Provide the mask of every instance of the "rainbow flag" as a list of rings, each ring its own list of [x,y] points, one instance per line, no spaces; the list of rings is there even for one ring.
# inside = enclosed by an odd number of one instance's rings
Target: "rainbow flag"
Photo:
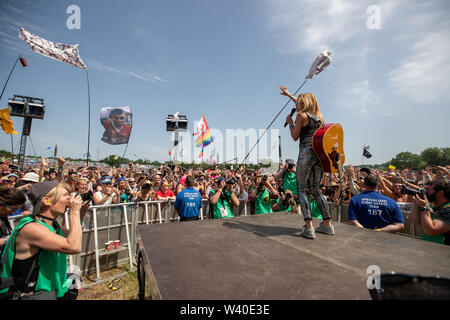
[[[196,138],[195,143],[196,147],[200,147],[201,146],[202,148],[209,145],[213,140],[209,127],[207,123],[204,114],[201,119],[197,125],[196,132],[192,135],[194,136],[198,134],[200,135]]]

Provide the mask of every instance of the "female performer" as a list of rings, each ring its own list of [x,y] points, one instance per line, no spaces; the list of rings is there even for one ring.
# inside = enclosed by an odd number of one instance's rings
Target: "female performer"
[[[323,174],[323,170],[319,159],[316,155],[312,147],[312,139],[315,132],[325,121],[319,109],[319,106],[315,95],[311,93],[300,94],[297,98],[290,94],[284,85],[280,86],[281,94],[287,96],[295,102],[297,115],[294,123],[290,115],[287,116],[286,121],[289,125],[291,136],[295,142],[300,139],[298,163],[296,174],[299,200],[303,216],[306,224],[301,235],[310,239],[315,239],[315,232],[323,233],[331,235],[335,234],[334,228],[330,223],[330,213],[326,199],[322,193],[319,185]],[[323,220],[319,227],[314,229],[312,223],[311,211],[307,191],[308,187],[316,200],[322,214]]]

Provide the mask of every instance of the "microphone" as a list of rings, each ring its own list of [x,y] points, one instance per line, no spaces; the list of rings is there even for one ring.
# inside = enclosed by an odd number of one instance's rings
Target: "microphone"
[[[296,111],[296,108],[293,108],[290,113],[290,117],[292,117]],[[284,126],[285,128],[288,124],[289,123],[285,122]]]

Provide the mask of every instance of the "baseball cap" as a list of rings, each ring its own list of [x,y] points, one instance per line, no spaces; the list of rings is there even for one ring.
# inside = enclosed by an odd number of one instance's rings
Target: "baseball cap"
[[[32,186],[29,190],[27,194],[28,198],[29,198],[33,205],[33,210],[32,215],[34,216],[38,214],[40,210],[42,203],[42,198],[55,187],[58,183],[58,181],[44,181],[46,182],[37,183]]]
[[[295,161],[292,159],[287,159],[286,162],[286,164],[294,164],[295,166]]]
[[[125,181],[126,181],[126,178],[124,177],[119,177],[118,180],[118,182]]]
[[[7,177],[9,178],[12,177],[16,177],[14,178],[19,179],[18,175],[17,175],[14,173],[10,173],[10,175],[9,173]]]
[[[39,181],[39,175],[33,172],[29,172],[24,175],[24,176],[21,180],[23,181],[34,182],[38,183]]]

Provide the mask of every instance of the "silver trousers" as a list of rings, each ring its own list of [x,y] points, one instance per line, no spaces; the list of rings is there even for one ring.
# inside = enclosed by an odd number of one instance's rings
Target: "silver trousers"
[[[320,183],[323,174],[323,170],[320,161],[314,152],[312,146],[299,146],[299,154],[296,174],[297,176],[298,196],[304,220],[311,220],[311,209],[308,197],[308,188],[315,199],[322,214],[323,219],[326,220],[331,218],[328,205],[325,197],[322,193],[320,187]]]

